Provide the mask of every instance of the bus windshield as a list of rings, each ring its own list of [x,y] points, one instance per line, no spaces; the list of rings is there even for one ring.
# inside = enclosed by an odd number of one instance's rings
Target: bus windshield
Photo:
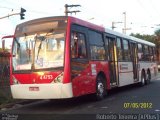
[[[13,59],[12,61],[13,65],[13,69],[14,71],[29,70],[36,70],[41,69],[56,68],[63,67],[64,61],[64,56],[65,36],[65,29],[59,29],[56,25],[56,28],[48,29],[47,31],[47,29],[40,31],[40,29],[39,28],[37,32],[34,32],[37,30],[33,29],[34,31],[33,33],[30,29],[28,35],[27,32],[19,35],[15,37],[13,45]]]

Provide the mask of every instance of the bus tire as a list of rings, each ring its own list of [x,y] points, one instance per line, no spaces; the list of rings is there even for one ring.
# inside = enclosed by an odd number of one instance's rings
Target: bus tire
[[[151,76],[150,71],[147,71],[146,80],[146,84],[149,84],[151,80]]]
[[[106,87],[104,78],[100,75],[97,77],[96,86],[96,97],[95,97],[97,101],[98,99],[98,101],[103,99],[105,97],[106,93]]]
[[[145,73],[143,71],[141,77],[141,81],[140,85],[143,86],[144,86],[146,82],[145,81]]]

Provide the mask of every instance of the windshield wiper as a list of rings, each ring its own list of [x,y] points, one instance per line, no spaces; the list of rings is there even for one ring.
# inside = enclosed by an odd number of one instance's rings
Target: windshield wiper
[[[38,60],[40,49],[41,51],[42,41],[46,40],[45,39],[45,37],[43,36],[38,37],[39,41],[40,39],[41,41],[38,47],[37,60]]]
[[[37,60],[38,60],[39,53],[42,45],[42,41],[46,40],[45,39],[45,37],[43,36],[38,36],[36,35],[34,39],[35,41],[35,43],[33,51],[33,56],[31,68],[33,71],[35,68],[35,52],[37,41],[38,40],[40,40],[41,41],[38,47]]]
[[[45,34],[47,35],[43,36],[37,36],[37,34],[34,38],[35,42],[33,52],[33,57],[32,61],[31,70],[34,70],[35,68],[35,50],[37,42],[37,40],[40,40],[41,41],[38,48],[37,59],[38,60],[39,53],[42,45],[42,42],[45,41],[48,34],[48,33],[52,32],[54,31],[54,29],[50,29],[52,30],[49,30],[49,32]]]
[[[35,68],[35,62],[34,64],[35,58],[35,49],[37,40],[37,36],[34,37],[35,42],[33,51],[33,55],[31,67],[31,70],[34,70]]]
[[[17,39],[16,38],[14,39],[18,47],[17,46],[17,51],[19,54],[20,60],[21,58],[21,49],[20,51],[21,46]]]
[[[20,47],[20,44],[16,38],[15,37],[16,44],[17,42],[18,47]]]
[[[38,60],[40,49],[41,49],[42,41],[41,42],[38,48],[37,59]]]

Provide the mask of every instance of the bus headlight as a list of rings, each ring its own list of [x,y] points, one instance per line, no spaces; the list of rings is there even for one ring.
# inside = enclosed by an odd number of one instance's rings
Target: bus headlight
[[[57,76],[52,82],[53,83],[62,83],[63,79],[63,72]]]
[[[13,84],[15,85],[16,84],[20,84],[20,83],[13,75]]]

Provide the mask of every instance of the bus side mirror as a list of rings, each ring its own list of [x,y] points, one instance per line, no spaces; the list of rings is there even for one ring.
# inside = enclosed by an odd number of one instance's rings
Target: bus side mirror
[[[2,52],[11,52],[12,43],[14,38],[14,36],[12,35],[8,35],[10,36],[6,36],[2,37],[1,42],[1,46],[2,44],[1,48]]]

